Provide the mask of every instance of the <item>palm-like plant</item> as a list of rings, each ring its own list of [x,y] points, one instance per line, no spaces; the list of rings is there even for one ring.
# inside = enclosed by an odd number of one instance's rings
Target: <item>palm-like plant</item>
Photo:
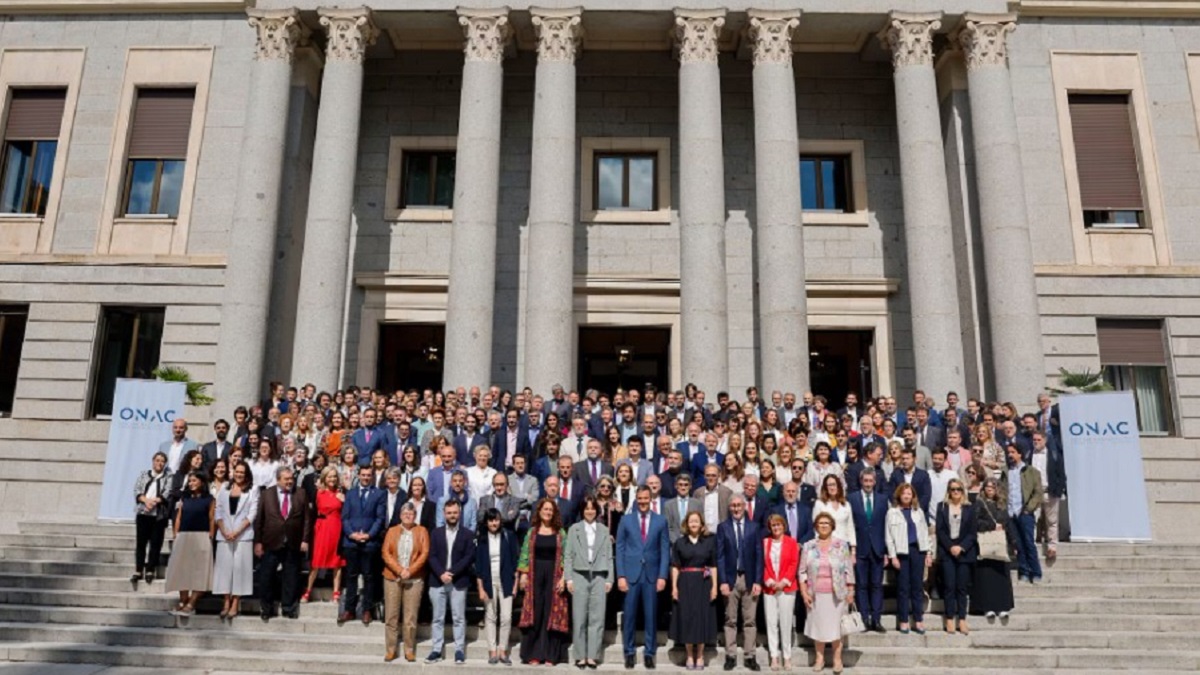
[[[1081,372],[1070,372],[1065,368],[1059,367],[1059,387],[1049,387],[1050,392],[1057,395],[1110,391],[1114,388],[1104,378],[1102,372],[1093,373],[1089,368]]]
[[[159,380],[185,383],[187,400],[189,405],[198,406],[210,405],[214,399],[206,393],[207,385],[201,382],[193,381],[189,372],[184,368],[177,366],[161,366],[152,371],[152,375]]]

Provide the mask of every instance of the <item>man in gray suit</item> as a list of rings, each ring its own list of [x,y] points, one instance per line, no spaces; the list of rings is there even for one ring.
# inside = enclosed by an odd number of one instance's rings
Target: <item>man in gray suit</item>
[[[733,492],[720,482],[720,470],[716,464],[708,464],[704,470],[705,484],[695,489],[692,495],[693,499],[699,503],[705,526],[711,533],[715,533],[720,523],[728,518],[729,508],[729,502]]]
[[[159,451],[167,455],[168,459],[167,467],[173,472],[178,471],[180,461],[185,453],[191,450],[199,450],[197,442],[187,437],[188,423],[184,418],[176,418],[172,424],[172,440],[162,442],[159,447]]]
[[[638,486],[645,485],[648,477],[655,474],[653,463],[645,458],[643,452],[643,441],[641,436],[633,436],[628,439],[627,448],[629,453],[628,457],[622,459],[617,462],[617,466],[627,464],[632,467],[635,481]]]
[[[680,472],[675,478],[676,497],[670,499],[664,502],[663,508],[668,527],[669,540],[672,545],[679,538],[683,521],[687,514],[692,512],[703,513],[703,504],[700,500],[686,496],[691,493],[691,476],[685,472]]]

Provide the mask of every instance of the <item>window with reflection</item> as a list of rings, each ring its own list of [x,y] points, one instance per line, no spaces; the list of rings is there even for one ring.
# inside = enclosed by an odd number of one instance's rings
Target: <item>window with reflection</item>
[[[657,181],[657,153],[598,153],[594,155],[595,166],[595,178],[593,202],[598,210],[654,211],[658,208]]]

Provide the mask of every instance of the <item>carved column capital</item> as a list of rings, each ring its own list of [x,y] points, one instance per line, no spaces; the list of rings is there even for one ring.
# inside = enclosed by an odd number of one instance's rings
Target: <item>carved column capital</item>
[[[752,41],[753,57],[753,64],[777,64],[791,67],[793,53],[791,43],[793,33],[800,23],[799,12],[783,12],[754,10],[748,10],[749,22],[747,34]]]
[[[1011,14],[1000,15],[974,14],[967,13],[963,18],[963,22],[956,35],[956,42],[962,47],[968,70],[989,66],[1007,67],[1007,35],[1016,29],[1016,16]]]
[[[256,30],[256,46],[255,59],[260,60],[282,60],[290,64],[293,59],[296,47],[306,42],[309,32],[307,28],[300,22],[298,9],[293,8],[282,10],[269,10],[251,9],[247,10],[249,25]]]
[[[676,9],[674,36],[679,48],[678,55],[681,64],[698,63],[717,63],[718,55],[718,40],[721,30],[725,23],[725,10],[705,10],[699,11]]]
[[[941,14],[914,14],[895,12],[890,15],[888,25],[879,33],[879,37],[884,46],[891,50],[894,69],[909,66],[931,66],[933,62],[932,45],[933,34],[941,27]]]
[[[364,60],[366,48],[375,43],[380,32],[373,23],[370,9],[363,7],[346,9],[334,8],[318,8],[320,24],[325,27],[327,33],[326,56],[327,62],[353,62],[361,64]]]
[[[459,8],[459,24],[463,27],[466,40],[464,50],[466,61],[489,62],[499,63],[503,60],[506,47],[512,34],[507,7],[494,10],[475,10]]]
[[[576,8],[559,10],[531,8],[530,12],[538,41],[537,50],[539,62],[562,62],[570,64],[574,63],[583,33],[581,22],[582,8]]]

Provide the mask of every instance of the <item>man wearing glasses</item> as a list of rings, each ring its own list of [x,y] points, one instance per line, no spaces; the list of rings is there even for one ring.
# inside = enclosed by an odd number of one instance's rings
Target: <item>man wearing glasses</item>
[[[515,532],[521,509],[521,500],[508,492],[508,477],[503,473],[496,473],[492,479],[493,493],[480,498],[477,512],[476,532],[484,531],[484,515],[489,509],[494,508],[500,513],[502,527]]]

